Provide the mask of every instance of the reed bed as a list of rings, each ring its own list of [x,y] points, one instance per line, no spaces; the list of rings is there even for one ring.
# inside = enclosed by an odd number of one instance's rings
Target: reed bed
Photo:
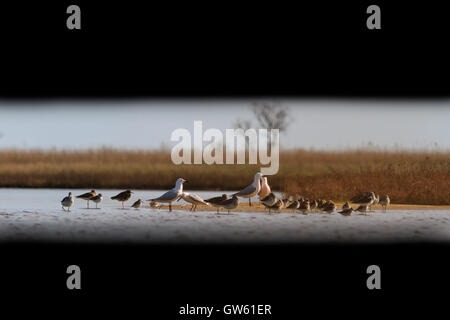
[[[188,180],[186,187],[191,190],[237,190],[249,184],[261,165],[174,165],[171,161],[169,151],[128,151],[108,149],[77,151],[4,150],[0,152],[0,187],[66,188],[167,189],[172,187],[176,178],[182,177]],[[372,190],[381,195],[388,193],[394,203],[441,205],[450,205],[450,153],[446,152],[371,151],[363,150],[330,152],[303,150],[281,151],[279,174],[269,177],[269,182],[273,189],[289,195],[300,195],[310,198],[322,198],[343,201],[359,193]]]

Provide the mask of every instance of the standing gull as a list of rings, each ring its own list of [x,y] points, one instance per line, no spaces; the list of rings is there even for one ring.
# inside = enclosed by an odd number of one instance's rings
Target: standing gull
[[[93,201],[96,205],[96,209],[98,208],[98,204],[102,202],[103,198],[102,194],[100,194],[102,193],[98,194],[95,196],[94,196],[89,200]]]
[[[181,199],[182,199],[187,202],[192,204],[190,211],[195,211],[198,205],[200,204],[209,205],[209,203],[205,202],[201,197],[196,194],[189,193],[185,192],[183,192],[181,196],[177,201],[178,201]]]
[[[128,189],[128,190],[122,192],[115,196],[111,197],[112,200],[117,200],[121,202],[122,202],[122,208],[124,208],[124,202],[130,199],[132,193],[131,190]]]
[[[95,190],[91,190],[91,191],[78,196],[76,196],[76,198],[80,198],[87,201],[87,207],[89,210],[89,200],[91,200],[91,198],[97,195],[97,194]]]
[[[64,207],[68,207],[68,211],[70,212],[70,208],[73,204],[74,202],[74,198],[72,194],[72,192],[69,192],[68,196],[62,199],[64,200],[61,201],[62,209],[65,211]]]
[[[265,176],[261,178],[261,187],[260,191],[258,195],[260,200],[264,198],[270,194],[271,192],[270,186],[268,184],[267,176],[266,178]]]
[[[248,198],[249,200],[249,206],[251,206],[251,198],[259,193],[261,189],[261,180],[262,174],[260,173],[256,173],[254,177],[253,183],[234,195],[238,197]]]
[[[169,211],[172,211],[172,208],[171,203],[181,197],[181,196],[183,192],[183,183],[188,181],[182,178],[178,178],[176,181],[175,187],[169,191],[157,198],[148,200],[149,201],[154,201],[160,203],[168,203],[169,205]]]
[[[222,194],[222,196],[215,197],[207,199],[204,201],[210,204],[215,207],[217,207],[217,213],[219,213],[219,210],[222,206],[219,204],[221,203],[229,198],[227,194]]]

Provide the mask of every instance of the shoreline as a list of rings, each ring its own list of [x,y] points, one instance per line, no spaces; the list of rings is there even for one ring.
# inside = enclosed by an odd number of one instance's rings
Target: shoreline
[[[450,210],[450,205],[427,205],[405,204],[391,204],[386,212],[387,214],[391,210]],[[251,207],[246,203],[240,202],[239,207],[229,212],[266,212],[264,206],[258,203],[254,203]],[[210,206],[200,205],[197,207],[197,211],[217,211],[217,208]],[[191,206],[190,204],[186,204],[176,205],[172,205],[173,210],[189,210]],[[381,207],[378,205],[370,211],[383,211]],[[339,212],[344,202],[336,202],[338,209]],[[293,212],[292,209],[282,209],[281,212]],[[327,213],[319,211],[311,211],[310,214],[318,213],[322,213],[327,214]],[[166,205],[163,204],[161,210],[168,210]],[[358,205],[354,204],[351,206],[356,209]],[[222,207],[219,212],[226,212]],[[277,213],[277,211],[272,211],[273,215]],[[296,210],[294,212],[301,213],[300,211]],[[144,208],[148,208],[147,203]]]

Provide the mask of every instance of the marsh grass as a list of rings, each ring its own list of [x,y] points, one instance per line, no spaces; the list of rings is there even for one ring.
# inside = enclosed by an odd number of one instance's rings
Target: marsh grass
[[[248,184],[259,169],[260,165],[174,165],[171,161],[169,151],[128,151],[108,149],[81,151],[39,151],[5,150],[0,152],[0,187],[78,188],[104,188],[163,189],[172,188],[177,177],[183,177],[189,181],[185,188],[201,190],[237,190]],[[355,150],[357,151],[328,152],[299,150],[281,152],[279,174],[268,177],[272,188],[288,195],[300,195],[311,198],[323,198],[342,201],[362,192],[372,190],[381,195],[388,193],[394,203],[423,204],[450,204],[450,153],[438,152],[414,152],[398,151],[392,152]]]

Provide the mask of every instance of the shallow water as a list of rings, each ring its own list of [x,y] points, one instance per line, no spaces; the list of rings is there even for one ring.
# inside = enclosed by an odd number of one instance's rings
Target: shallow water
[[[100,209],[86,210],[86,201],[77,198],[70,213],[61,211],[60,201],[69,191],[64,189],[0,189],[0,242],[23,240],[27,241],[114,242],[162,242],[181,243],[192,242],[196,243],[225,242],[327,242],[340,243],[436,241],[443,242],[450,242],[450,210],[392,210],[387,213],[380,211],[371,212],[368,216],[356,214],[346,218],[335,212],[331,214],[320,213],[306,215],[289,212],[269,215],[263,212],[237,212],[230,214],[217,214],[213,211],[190,212],[185,210],[150,209],[147,202],[145,208],[133,209],[129,207],[137,198],[147,199],[158,196],[164,191],[152,190],[138,190],[126,204],[127,209],[121,209],[121,203],[109,198],[123,190],[100,190],[105,198]],[[212,192],[198,191],[199,195],[205,198],[222,194],[220,192]],[[86,192],[88,190],[70,190],[76,195]]]

